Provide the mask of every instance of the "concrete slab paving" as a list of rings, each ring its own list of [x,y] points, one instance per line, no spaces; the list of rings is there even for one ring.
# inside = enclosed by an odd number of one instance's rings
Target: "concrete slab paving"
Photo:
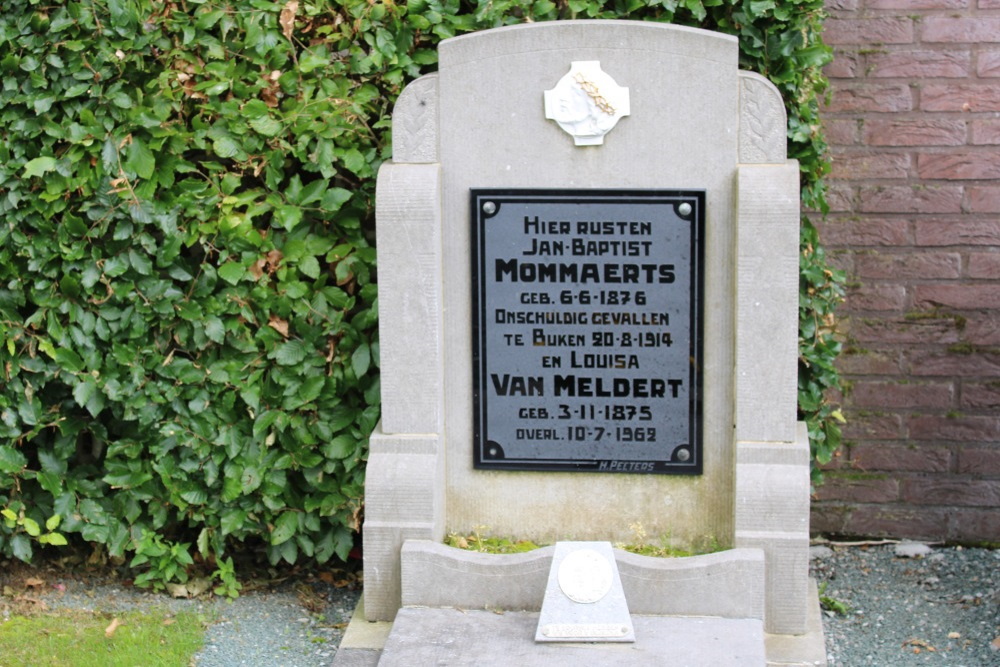
[[[816,582],[811,579],[806,634],[797,636],[763,633],[763,640],[767,667],[823,667],[827,665],[824,634]],[[362,600],[355,611],[331,667],[374,667],[380,663],[381,654],[393,629],[393,622],[370,622],[366,620]],[[644,627],[648,620],[663,617],[634,615],[633,620],[636,628]],[[477,647],[487,642],[470,633],[464,639]],[[677,640],[670,640],[675,642],[670,648],[676,653],[682,653]],[[444,612],[467,614],[474,612],[443,609]],[[688,650],[700,653],[700,647],[690,643]],[[685,636],[680,640],[685,643],[698,638]],[[533,633],[537,617],[535,613],[535,619],[529,623]],[[492,612],[481,611],[477,613],[499,616]],[[627,654],[630,660],[637,659],[633,654]],[[440,664],[469,664],[448,662]],[[627,664],[647,664],[640,662],[632,662]],[[595,654],[603,660],[604,654]],[[703,619],[698,620],[721,620],[712,618]],[[501,659],[499,664],[508,664]],[[507,616],[510,612],[501,615]]]
[[[374,667],[378,664],[382,650],[393,626],[392,622],[370,622],[365,619],[364,602],[363,596],[355,610],[333,661],[331,667]]]
[[[341,647],[331,663],[331,667],[377,667],[381,654],[381,650],[353,648],[347,648]]]
[[[341,646],[355,648],[381,650],[385,644],[392,628],[392,622],[370,622],[366,620],[363,597],[356,607],[342,641]]]
[[[399,611],[379,662],[379,667],[411,667],[415,665],[459,666],[514,665],[521,667],[557,667],[561,665],[600,665],[604,667],[670,666],[676,667],[762,667],[766,664],[763,625],[759,620],[692,617],[633,616],[636,639],[635,644],[589,644],[585,643],[537,644],[533,640],[539,616],[537,612],[513,612],[467,611],[452,609],[404,608]]]
[[[787,635],[765,634],[765,644],[769,667],[827,667],[825,639],[817,586],[815,579],[810,579],[806,624],[806,633],[802,635]]]

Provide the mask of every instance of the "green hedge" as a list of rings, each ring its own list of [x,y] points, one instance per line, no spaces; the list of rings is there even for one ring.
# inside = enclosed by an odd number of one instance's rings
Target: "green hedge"
[[[265,549],[272,562],[346,558],[360,524],[366,442],[379,416],[377,297],[372,229],[374,174],[391,153],[389,111],[405,83],[435,67],[437,42],[460,33],[525,21],[577,18],[623,18],[679,22],[738,34],[744,67],[765,73],[779,86],[789,104],[789,153],[802,163],[805,202],[821,209],[825,146],[817,122],[817,99],[825,84],[818,69],[830,56],[818,38],[821,0],[456,1],[200,0],[81,0],[50,4],[29,0],[0,13],[0,360],[0,554],[29,560],[37,543],[59,544],[73,534],[142,569],[137,583],[159,585],[186,577],[193,566],[212,568],[223,592],[235,593],[231,550],[239,544]],[[823,394],[836,381],[829,309],[838,298],[837,276],[824,265],[808,222],[804,227],[802,402],[820,458],[839,437]]]

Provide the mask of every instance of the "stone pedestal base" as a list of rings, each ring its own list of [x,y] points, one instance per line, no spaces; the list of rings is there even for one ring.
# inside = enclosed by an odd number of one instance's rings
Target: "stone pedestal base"
[[[759,620],[672,616],[632,616],[637,638],[636,644],[536,644],[533,640],[538,614],[534,612],[497,612],[411,607],[400,610],[394,623],[365,621],[363,609],[357,609],[333,662],[333,667],[364,667],[433,664],[462,665],[494,665],[511,664],[548,666],[590,664],[605,666],[668,665],[698,667],[740,666],[781,667],[823,667],[827,664],[818,599],[813,588],[806,634],[798,636],[766,634]]]

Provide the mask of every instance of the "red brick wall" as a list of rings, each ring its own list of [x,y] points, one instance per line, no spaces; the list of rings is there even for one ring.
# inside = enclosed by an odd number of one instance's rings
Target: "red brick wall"
[[[901,537],[958,541],[1000,541],[1000,0],[828,0],[825,38],[837,54],[826,72],[831,81],[831,99],[823,118],[834,161],[830,182],[831,215],[819,226],[830,253],[849,276],[849,296],[841,311],[846,342],[841,368],[847,382],[845,448],[816,493],[812,530],[828,534]]]

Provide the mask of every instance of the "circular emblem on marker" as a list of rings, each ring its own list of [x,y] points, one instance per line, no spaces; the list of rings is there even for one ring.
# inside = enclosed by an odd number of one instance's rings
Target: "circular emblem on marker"
[[[580,549],[571,553],[565,557],[559,567],[557,576],[560,589],[572,601],[584,604],[595,603],[605,597],[610,590],[613,582],[613,573],[611,565],[603,555],[592,549]]]
[[[576,146],[603,145],[605,135],[616,125],[619,119],[630,114],[629,89],[618,85],[613,78],[602,70],[599,61],[573,61],[569,72],[562,77],[553,89],[544,91],[545,117],[556,121],[563,130],[573,136]]]

